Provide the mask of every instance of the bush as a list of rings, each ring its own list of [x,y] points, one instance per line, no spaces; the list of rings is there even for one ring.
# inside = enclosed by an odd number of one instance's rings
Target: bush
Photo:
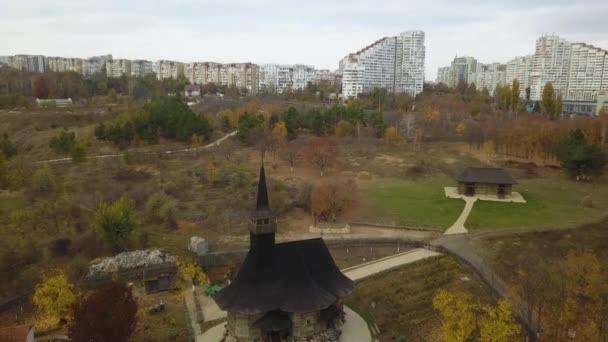
[[[17,149],[15,144],[10,140],[7,133],[3,133],[2,138],[0,140],[0,152],[2,152],[7,159],[11,158],[13,156],[17,153]]]
[[[125,249],[130,240],[133,233],[137,228],[139,224],[137,217],[135,215],[132,201],[126,197],[123,197],[117,201],[110,203],[102,203],[96,213],[95,221],[95,225],[106,243],[106,244],[115,249]]]
[[[72,149],[70,152],[70,156],[71,156],[73,162],[78,162],[78,163],[86,161],[86,151],[84,147],[80,144],[76,144]]]
[[[50,250],[54,257],[55,256],[65,256],[69,253],[71,245],[71,239],[69,238],[58,238],[54,240],[53,241],[51,245]]]
[[[57,191],[60,185],[60,182],[58,178],[47,164],[44,164],[42,167],[35,171],[32,177],[31,188],[34,193],[39,194],[49,194]]]
[[[75,133],[64,129],[59,136],[51,138],[49,143],[49,147],[59,154],[66,154],[72,151],[72,150],[76,145],[76,137]]]
[[[176,204],[175,201],[163,192],[157,192],[152,194],[146,202],[144,208],[144,210],[146,217],[149,221],[164,222],[170,225],[174,224],[175,220],[174,216],[176,208]]]

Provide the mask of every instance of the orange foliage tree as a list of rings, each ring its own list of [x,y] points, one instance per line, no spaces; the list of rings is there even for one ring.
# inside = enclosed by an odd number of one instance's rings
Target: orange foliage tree
[[[315,186],[311,195],[311,212],[315,222],[334,222],[339,218],[347,214],[356,208],[360,201],[358,188],[356,183],[351,179],[335,180],[321,182]]]

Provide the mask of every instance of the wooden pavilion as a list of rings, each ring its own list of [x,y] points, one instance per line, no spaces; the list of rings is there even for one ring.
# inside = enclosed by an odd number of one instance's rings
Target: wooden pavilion
[[[458,193],[467,196],[483,195],[490,196],[495,196],[499,198],[504,198],[510,196],[512,193],[512,186],[517,183],[503,168],[475,168],[471,167],[465,169],[456,179],[458,182]]]

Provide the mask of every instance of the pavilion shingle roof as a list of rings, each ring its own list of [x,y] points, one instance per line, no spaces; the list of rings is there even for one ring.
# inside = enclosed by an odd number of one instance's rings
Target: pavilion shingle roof
[[[496,184],[515,184],[517,183],[512,176],[507,173],[504,169],[498,168],[477,168],[471,167],[466,169],[455,179],[459,182],[464,183],[473,183]]]

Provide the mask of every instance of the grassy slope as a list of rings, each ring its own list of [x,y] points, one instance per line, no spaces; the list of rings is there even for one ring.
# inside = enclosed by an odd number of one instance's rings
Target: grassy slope
[[[397,341],[401,336],[405,336],[408,341],[426,341],[432,331],[438,327],[439,323],[438,317],[432,306],[432,299],[436,291],[442,288],[453,288],[462,289],[469,292],[483,303],[491,303],[491,296],[475,275],[464,268],[453,259],[446,256],[441,256],[423,260],[396,270],[366,279],[358,283],[354,293],[347,299],[346,304],[357,312],[369,322],[376,323],[380,331],[380,341]],[[377,304],[373,310],[370,305],[372,301]],[[469,281],[462,281],[464,277],[468,277]]]
[[[520,191],[528,203],[522,204],[487,202],[477,202],[466,223],[467,228],[473,231],[504,229],[523,230],[565,228],[569,228],[600,221],[607,215],[606,208],[608,204],[608,185],[600,183],[585,183],[570,181],[560,174],[552,174],[540,179],[521,180],[515,190]]]
[[[361,186],[362,196],[362,207],[360,219],[365,221],[368,217],[377,217],[373,222],[394,223],[398,225],[437,229],[444,229],[450,226],[458,217],[464,206],[464,202],[445,198],[444,187],[454,182],[446,177],[434,177],[414,181],[394,180],[364,182]]]

